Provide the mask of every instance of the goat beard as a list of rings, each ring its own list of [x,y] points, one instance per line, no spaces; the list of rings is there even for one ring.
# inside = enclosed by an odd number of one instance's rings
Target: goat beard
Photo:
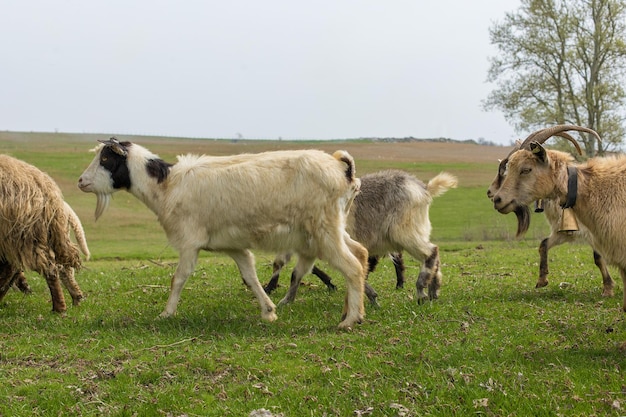
[[[524,205],[520,205],[515,208],[514,212],[517,218],[518,222],[518,227],[516,237],[520,237],[525,234],[529,227],[530,223],[530,210],[528,206]]]
[[[98,220],[98,219],[108,207],[110,202],[111,196],[111,194],[99,193],[96,194],[97,198],[97,202],[95,214],[95,219]]]

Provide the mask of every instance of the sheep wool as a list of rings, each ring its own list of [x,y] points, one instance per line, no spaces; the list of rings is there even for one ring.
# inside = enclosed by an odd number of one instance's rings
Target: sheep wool
[[[60,287],[59,276],[63,280],[71,294],[75,305],[83,296],[73,278],[74,270],[82,267],[78,246],[69,239],[69,226],[75,229],[77,218],[69,206],[63,200],[62,192],[52,178],[32,165],[6,155],[0,155],[0,262],[2,266],[0,280],[0,300],[5,294],[8,281],[16,279],[20,270],[32,270],[39,273],[45,278],[50,289],[53,303],[53,311],[62,312],[66,309],[62,291]],[[84,233],[82,239],[84,243]]]

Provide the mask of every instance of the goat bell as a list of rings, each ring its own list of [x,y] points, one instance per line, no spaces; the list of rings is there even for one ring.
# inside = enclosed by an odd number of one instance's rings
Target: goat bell
[[[561,225],[559,231],[560,233],[564,233],[571,234],[574,232],[579,230],[577,220],[575,214],[571,208],[565,208],[562,213],[561,220]]]

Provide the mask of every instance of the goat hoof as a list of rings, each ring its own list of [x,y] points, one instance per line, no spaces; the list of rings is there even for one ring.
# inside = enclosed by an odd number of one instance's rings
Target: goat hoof
[[[166,319],[171,317],[175,314],[173,313],[169,313],[166,311],[164,311],[158,315],[157,318],[158,319]]]
[[[272,313],[262,315],[262,319],[268,322],[273,322],[278,319],[277,315],[273,312],[270,312]]]
[[[285,297],[279,301],[278,306],[281,307],[292,303],[293,301],[293,299],[286,297]]]
[[[354,325],[362,323],[363,319],[363,318],[360,314],[357,318],[353,319],[346,319],[339,323],[338,328],[342,330],[347,330],[349,331],[353,330]]]
[[[422,297],[417,297],[416,300],[418,305],[422,305],[426,303],[430,299],[426,296],[420,296]]]

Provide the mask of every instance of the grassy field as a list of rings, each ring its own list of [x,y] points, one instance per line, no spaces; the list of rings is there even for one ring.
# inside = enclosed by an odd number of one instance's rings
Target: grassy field
[[[0,151],[32,163],[51,174],[61,186],[68,201],[82,218],[93,258],[76,277],[88,298],[78,307],[70,307],[64,317],[53,314],[45,281],[36,275],[28,275],[34,294],[8,293],[0,305],[0,416],[62,415],[117,416],[245,416],[261,408],[276,416],[424,416],[428,415],[551,416],[626,415],[626,326],[621,308],[622,284],[616,271],[611,270],[618,283],[614,298],[601,298],[601,280],[588,245],[562,246],[551,251],[550,286],[534,289],[538,268],[537,243],[548,231],[543,218],[535,214],[528,236],[514,241],[515,219],[495,213],[484,193],[495,172],[497,158],[505,156],[508,149],[462,144],[421,144],[242,142],[133,138],[170,161],[183,152],[223,154],[293,147],[345,148],[355,156],[359,174],[392,167],[404,169],[425,180],[443,170],[459,175],[460,187],[435,200],[431,210],[434,242],[440,244],[444,281],[439,301],[416,305],[414,283],[420,266],[406,255],[408,281],[405,289],[396,290],[392,263],[384,259],[369,280],[379,294],[380,309],[366,306],[366,321],[351,332],[337,331],[345,288],[343,279],[324,265],[339,288],[331,293],[314,277],[308,277],[294,304],[279,309],[276,323],[261,322],[258,303],[241,282],[234,262],[219,254],[204,254],[185,288],[176,318],[156,320],[164,307],[177,258],[152,214],[127,193],[117,193],[104,217],[94,223],[95,196],[78,191],[75,180],[91,160],[96,137],[82,135],[40,134],[20,135],[0,132]],[[257,253],[257,272],[262,281],[269,279],[273,254]],[[271,298],[276,301],[283,297],[289,276],[285,270],[282,285]]]

